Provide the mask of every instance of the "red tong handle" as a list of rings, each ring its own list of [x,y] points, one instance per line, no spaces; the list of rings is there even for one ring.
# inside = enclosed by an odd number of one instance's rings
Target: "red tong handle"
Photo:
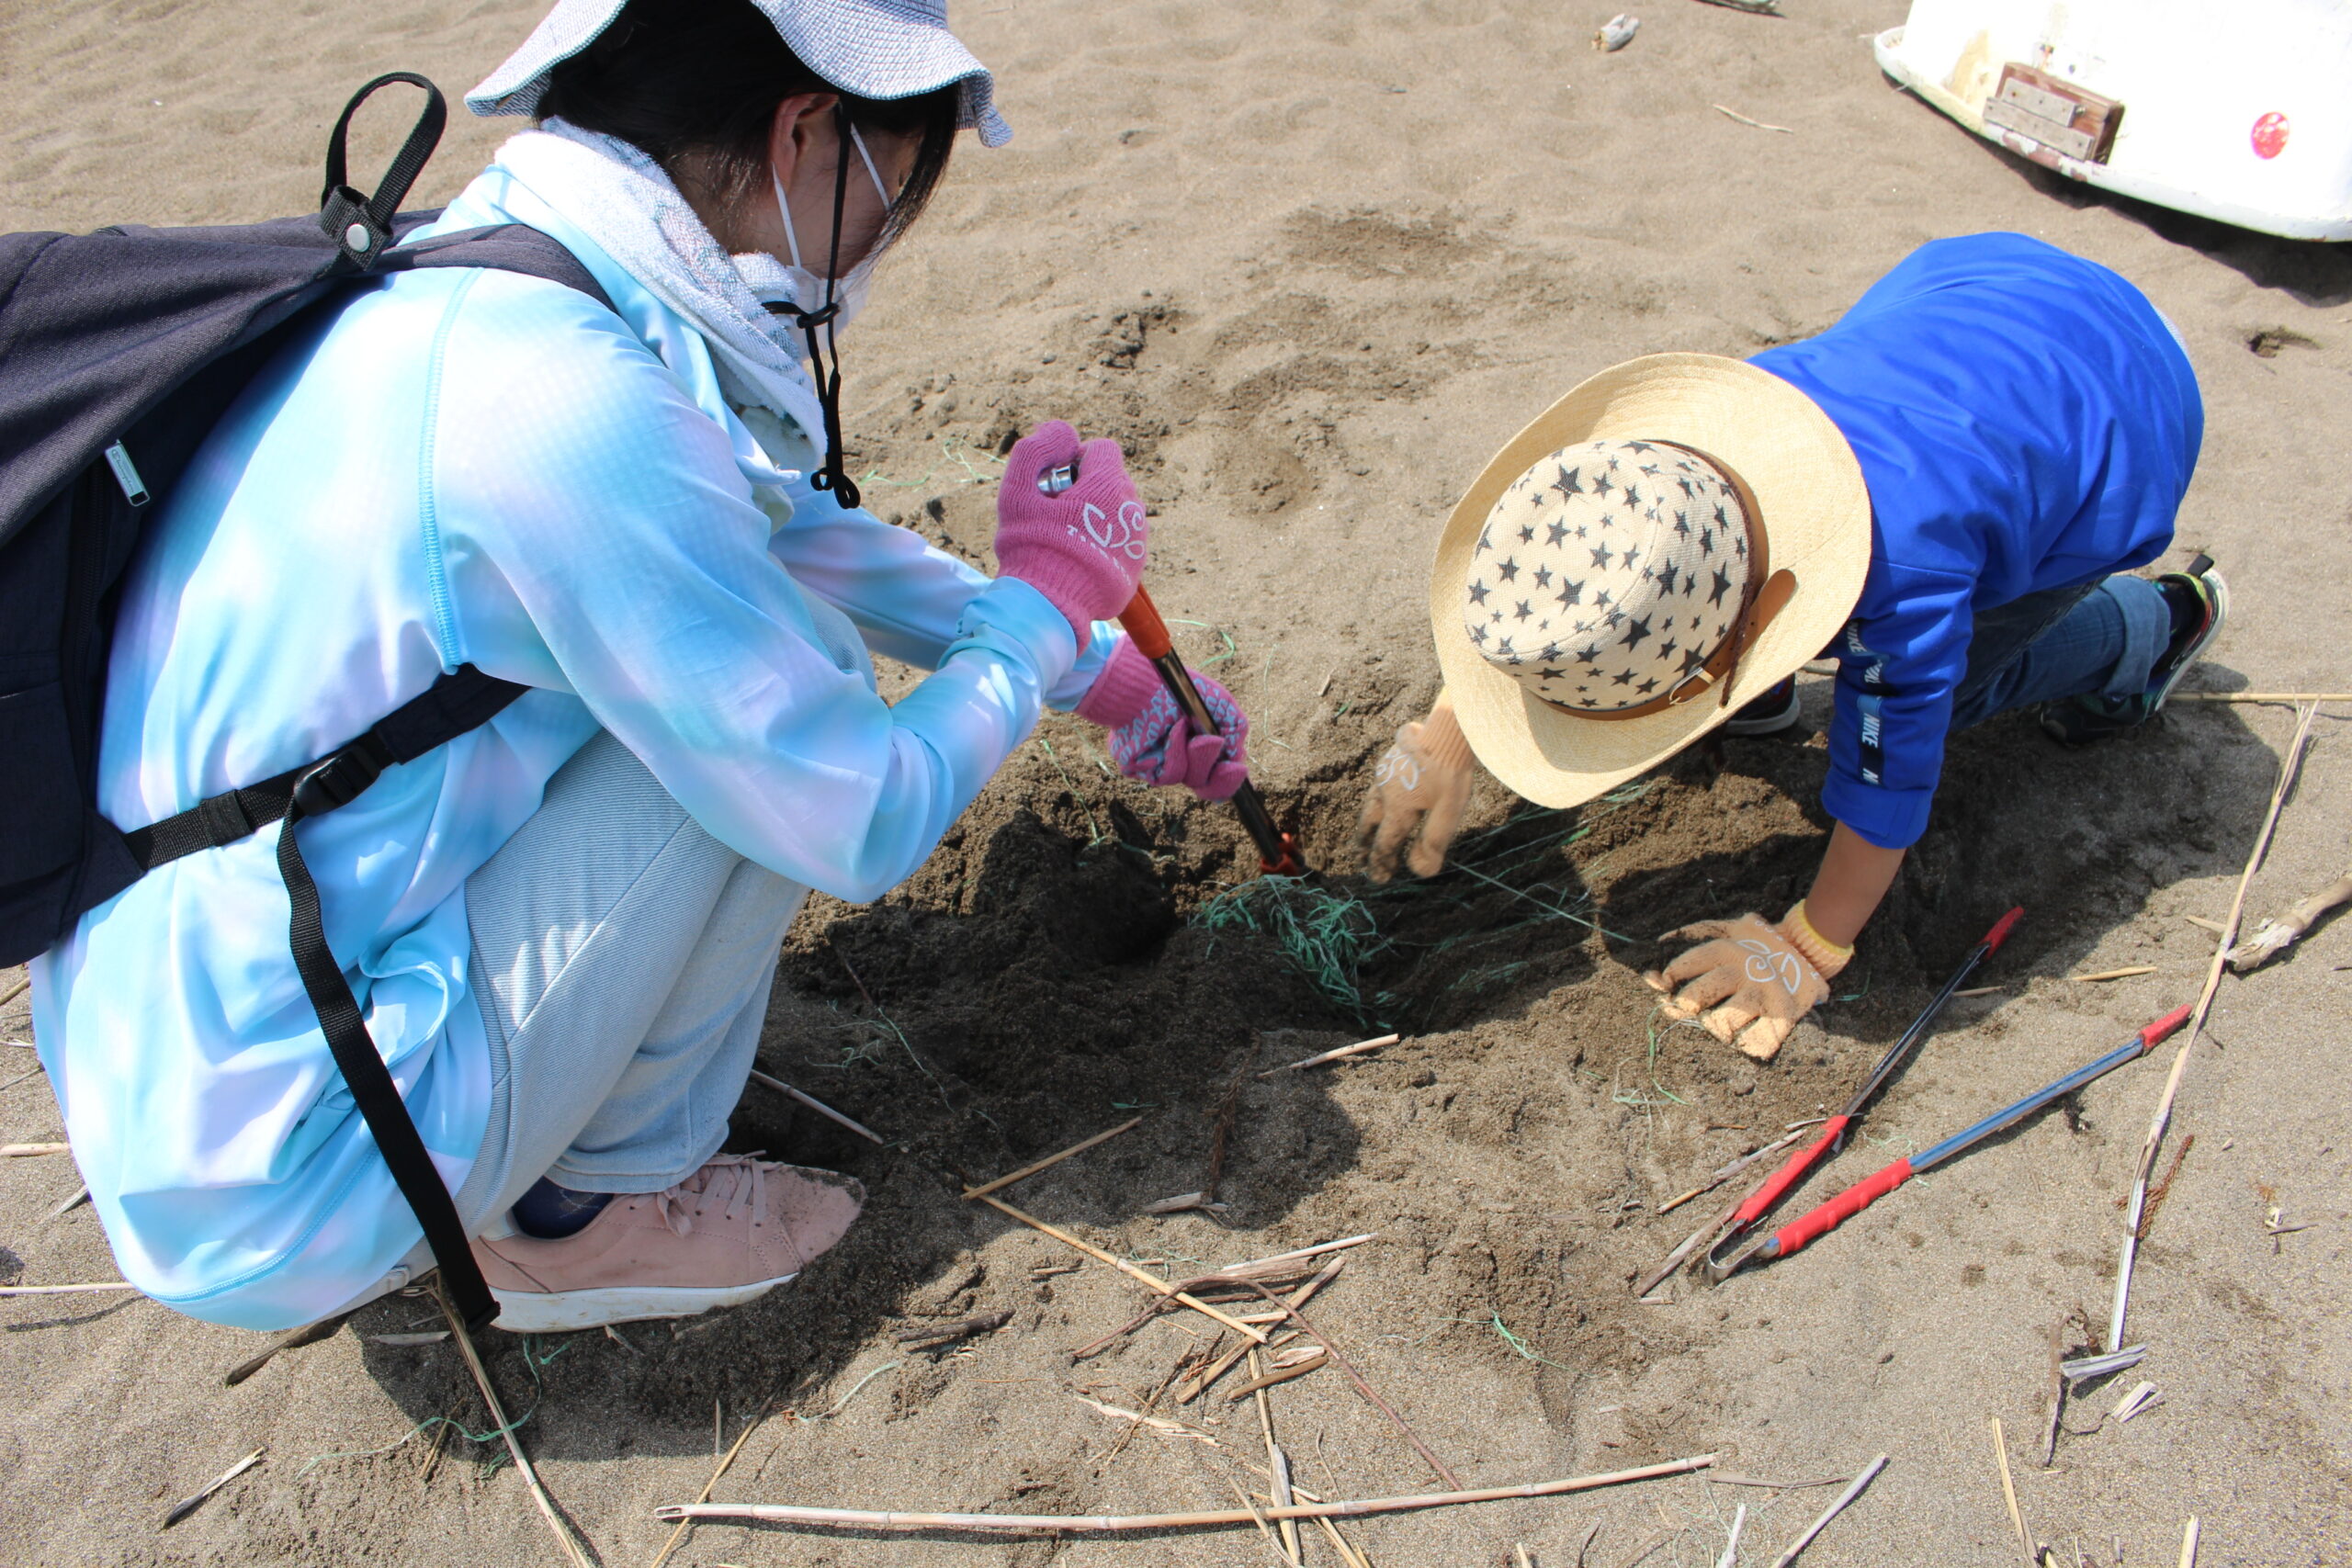
[[[2152,1049],[2184,1026],[2194,1010],[2193,1005],[2185,1005],[2147,1026],[2139,1034],[2144,1049]]]
[[[1781,1258],[1798,1250],[1856,1214],[1910,1179],[1913,1173],[1908,1157],[1896,1161],[1781,1228],[1773,1235],[1771,1256]]]
[[[1750,1227],[1779,1202],[1833,1146],[1843,1134],[1851,1119],[1842,1114],[1827,1119],[1817,1140],[1796,1152],[1734,1213],[1733,1223],[1738,1230]]]
[[[2023,907],[2014,907],[2001,918],[1986,935],[1982,944],[1984,957],[1989,957],[1999,949],[2024,914]]]

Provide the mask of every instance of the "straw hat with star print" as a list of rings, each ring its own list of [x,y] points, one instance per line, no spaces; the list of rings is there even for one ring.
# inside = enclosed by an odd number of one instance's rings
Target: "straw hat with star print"
[[[1871,557],[1871,506],[1857,460],[1828,416],[1794,387],[1747,363],[1704,355],[1666,353],[1622,364],[1580,384],[1517,435],[1485,468],[1452,513],[1441,539],[1431,585],[1431,619],[1443,675],[1464,733],[1482,763],[1520,795],[1544,806],[1573,807],[1654,767],[1783,679],[1834,641],[1857,603]]]

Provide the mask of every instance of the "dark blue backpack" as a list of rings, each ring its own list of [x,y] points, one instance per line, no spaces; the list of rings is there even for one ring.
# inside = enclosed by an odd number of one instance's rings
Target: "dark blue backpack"
[[[520,224],[481,229],[409,245],[401,241],[435,214],[397,212],[447,124],[444,96],[424,76],[396,72],[363,85],[332,130],[321,213],[238,227],[158,230],[125,224],[82,236],[36,232],[0,236],[0,965],[26,963],[70,932],[80,917],[164,862],[235,840],[283,818],[278,857],[291,900],[290,947],[335,1059],[398,1184],[419,1217],[458,1312],[477,1329],[496,1315],[447,1192],[425,1153],[324,939],[316,889],[297,846],[294,823],[349,802],[387,767],[412,760],[491,718],[525,689],[462,666],[329,757],[212,799],[160,824],[112,824],[96,807],[96,756],[117,590],[144,526],[234,397],[314,311],[330,310],[367,280],[414,267],[487,266],[559,281],[610,304],[591,275],[559,242]],[[346,184],[346,137],[354,113],[374,92],[396,81],[424,89],[425,108],[371,197]]]

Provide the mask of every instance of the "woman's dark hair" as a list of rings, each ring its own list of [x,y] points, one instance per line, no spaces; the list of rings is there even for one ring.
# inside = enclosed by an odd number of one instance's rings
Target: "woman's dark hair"
[[[876,248],[877,254],[905,231],[924,209],[948,163],[957,126],[960,90],[956,84],[903,99],[877,100],[849,94],[816,74],[788,49],[772,22],[748,0],[629,0],[619,15],[585,50],[553,67],[537,113],[629,142],[653,158],[676,180],[682,157],[698,152],[710,159],[706,182],[719,198],[733,202],[763,188],[769,171],[768,141],[775,107],[786,96],[808,93],[835,93],[861,131],[921,140],[911,171],[893,204]]]

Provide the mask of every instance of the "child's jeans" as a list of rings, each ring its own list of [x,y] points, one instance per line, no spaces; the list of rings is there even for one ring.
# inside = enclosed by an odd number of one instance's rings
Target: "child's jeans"
[[[1951,728],[1957,732],[2007,710],[2081,695],[2125,697],[2145,691],[2172,635],[2170,613],[2161,591],[2149,579],[2116,574],[2096,583],[2034,593],[1976,615],[1965,673],[1955,694]]]

